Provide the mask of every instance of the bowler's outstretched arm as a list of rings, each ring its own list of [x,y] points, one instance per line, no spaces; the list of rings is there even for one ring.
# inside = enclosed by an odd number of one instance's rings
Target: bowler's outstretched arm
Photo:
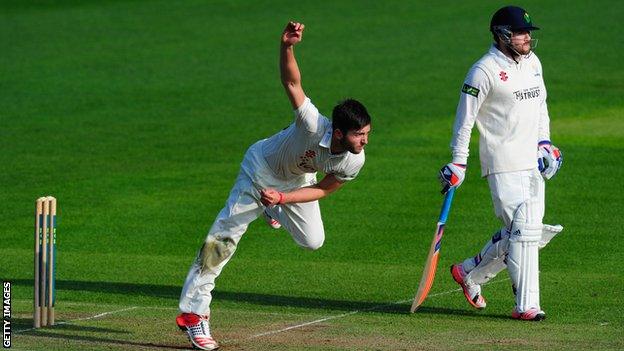
[[[295,22],[289,22],[282,33],[280,52],[280,66],[281,80],[287,95],[294,109],[299,108],[305,100],[305,94],[302,88],[301,81],[301,75],[294,55],[294,51],[293,47],[302,40],[303,31],[305,27],[303,24]]]

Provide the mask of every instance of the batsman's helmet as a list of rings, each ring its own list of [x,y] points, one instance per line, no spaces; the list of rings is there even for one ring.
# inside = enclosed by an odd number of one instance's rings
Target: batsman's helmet
[[[507,6],[498,10],[492,17],[490,25],[490,31],[494,34],[502,38],[505,42],[509,42],[513,32],[538,30],[538,27],[534,26],[530,16],[524,9],[516,6]]]

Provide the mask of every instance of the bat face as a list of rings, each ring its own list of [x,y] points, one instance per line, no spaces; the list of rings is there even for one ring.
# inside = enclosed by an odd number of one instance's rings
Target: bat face
[[[419,287],[410,311],[413,313],[420,306],[427,296],[432,286],[435,276],[439,255],[439,251],[441,246],[441,242],[444,230],[444,224],[438,223],[438,227],[434,236],[429,252]]]
[[[437,266],[442,239],[444,232],[445,225],[453,198],[455,188],[450,188],[446,194],[440,215],[438,221],[437,226],[429,251],[422,277],[420,282],[419,287],[410,310],[413,314],[426,298],[433,283]]]

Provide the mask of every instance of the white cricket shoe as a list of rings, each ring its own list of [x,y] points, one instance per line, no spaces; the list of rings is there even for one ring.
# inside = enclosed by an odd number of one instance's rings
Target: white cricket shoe
[[[464,279],[467,274],[464,270],[461,264],[455,264],[451,266],[451,274],[453,278],[461,287],[463,291],[465,297],[469,304],[475,308],[480,309],[484,309],[486,306],[486,302],[484,298],[481,294],[481,286],[477,284],[466,284]]]
[[[274,229],[278,229],[281,228],[281,223],[276,219],[272,217],[268,214],[267,210],[266,209],[263,213],[263,216],[268,225]]]
[[[518,312],[517,307],[513,309],[512,314],[512,318],[514,319],[532,321],[539,321],[543,320],[547,317],[546,316],[545,312],[538,308],[531,308],[524,312]]]
[[[209,322],[208,316],[203,316],[191,313],[182,313],[176,317],[176,323],[181,330],[187,332],[189,339],[195,347],[204,350],[214,350],[219,347],[218,343],[213,339],[210,333]]]

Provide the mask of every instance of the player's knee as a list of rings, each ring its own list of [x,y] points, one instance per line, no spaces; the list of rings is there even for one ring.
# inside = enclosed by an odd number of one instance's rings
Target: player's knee
[[[297,245],[305,249],[312,250],[317,250],[323,245],[325,237],[324,228],[317,226],[309,226],[305,228],[297,228],[290,233]]]
[[[324,237],[319,237],[321,238],[314,238],[307,240],[306,241],[302,246],[303,248],[311,250],[316,250],[320,248],[323,245],[324,241]]]
[[[314,232],[306,233],[309,235],[305,235],[303,242],[299,243],[301,247],[302,247],[309,250],[317,250],[323,245],[325,236],[323,231],[317,231],[319,232]]]

